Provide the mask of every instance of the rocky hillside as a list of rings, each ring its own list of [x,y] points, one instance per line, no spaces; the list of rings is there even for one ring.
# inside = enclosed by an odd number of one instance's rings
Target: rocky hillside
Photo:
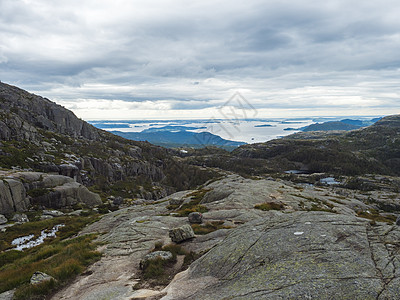
[[[196,299],[342,299],[350,298],[379,299],[398,299],[400,292],[398,284],[400,279],[399,250],[400,227],[394,224],[397,214],[379,211],[377,204],[368,199],[379,199],[388,203],[400,201],[398,193],[373,192],[368,195],[342,188],[316,187],[279,180],[259,180],[245,179],[236,175],[228,175],[223,178],[200,189],[176,193],[152,205],[137,205],[106,215],[102,220],[87,227],[82,234],[104,232],[99,239],[104,244],[103,258],[69,286],[57,293],[52,299],[161,299],[165,300]],[[179,251],[175,261],[158,266],[160,273],[146,273],[140,262],[150,253],[158,250]],[[174,243],[170,232],[174,228],[181,228],[190,223],[195,234]],[[199,204],[203,209],[201,224],[181,213],[188,208],[199,209]],[[199,256],[188,268],[184,264]]]
[[[44,98],[29,93],[18,88],[0,82],[0,167],[8,169],[43,172],[67,176],[101,194],[133,198],[137,197],[151,199],[156,199],[178,190],[196,186],[215,176],[214,172],[184,165],[174,158],[166,149],[143,142],[129,141],[98,129],[78,118],[70,111]]]
[[[348,132],[311,132],[297,133],[283,138],[261,143],[240,146],[231,153],[223,152],[224,159],[221,159],[221,152],[216,153],[210,148],[208,154],[204,151],[193,151],[186,159],[189,163],[214,167],[218,167],[245,175],[258,175],[280,173],[290,170],[297,170],[309,173],[329,173],[339,175],[359,175],[369,173],[392,175],[400,175],[400,115],[386,117],[369,127]]]

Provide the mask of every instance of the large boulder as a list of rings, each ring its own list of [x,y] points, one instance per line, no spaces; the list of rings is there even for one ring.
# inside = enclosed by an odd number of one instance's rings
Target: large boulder
[[[191,226],[186,224],[180,227],[174,228],[169,231],[169,235],[172,241],[176,243],[178,243],[191,239],[195,237],[193,230]]]
[[[5,179],[4,181],[8,186],[10,190],[11,194],[13,198],[14,208],[15,211],[26,211],[28,208],[30,203],[26,196],[26,191],[21,181],[12,179]]]
[[[29,201],[26,196],[26,192],[22,182],[12,179],[5,179],[0,181],[0,214],[8,214],[12,213],[16,211],[26,211],[29,205]]]
[[[33,204],[41,205],[50,208],[56,208],[56,209],[65,207],[72,206],[78,203],[83,203],[90,207],[102,204],[101,199],[99,195],[89,191],[86,187],[79,183],[72,181],[64,184],[60,186],[55,187],[47,193],[41,196],[32,199]]]
[[[38,271],[36,271],[32,276],[30,280],[30,284],[35,285],[48,281],[52,280],[56,280],[53,277],[45,273]]]
[[[204,300],[233,299],[394,299],[400,299],[400,244],[400,230],[395,226],[379,223],[371,225],[369,220],[347,215],[342,215],[323,212],[295,212],[290,214],[274,213],[268,218],[260,218],[235,229],[227,238],[191,265],[187,272],[179,274],[166,290],[167,295],[161,299],[200,299]]]
[[[189,223],[194,224],[201,224],[203,221],[203,215],[201,213],[197,212],[193,212],[188,215],[188,219]]]

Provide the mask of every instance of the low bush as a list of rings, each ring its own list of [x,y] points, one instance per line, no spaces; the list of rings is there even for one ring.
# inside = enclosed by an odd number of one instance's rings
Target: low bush
[[[272,202],[268,202],[266,203],[258,204],[253,207],[256,209],[258,209],[263,211],[276,210],[282,210],[284,209],[284,205],[281,203]]]

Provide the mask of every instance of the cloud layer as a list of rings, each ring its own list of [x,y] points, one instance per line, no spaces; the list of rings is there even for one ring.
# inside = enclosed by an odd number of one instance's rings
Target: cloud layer
[[[369,114],[400,113],[400,5],[398,1],[331,1],[323,2],[310,0],[288,1],[228,1],[224,0],[182,1],[140,1],[118,0],[87,1],[3,0],[0,4],[0,80],[13,84],[47,97],[75,111],[77,115],[85,119],[136,118],[216,117],[219,108],[238,90],[259,112],[259,116]]]

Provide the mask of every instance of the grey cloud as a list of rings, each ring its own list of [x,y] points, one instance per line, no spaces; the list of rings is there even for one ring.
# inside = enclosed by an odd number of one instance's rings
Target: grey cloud
[[[400,13],[400,5],[395,1],[385,1],[385,5],[376,1],[330,1],[316,5],[314,1],[232,1],[173,2],[153,1],[142,3],[116,0],[114,6],[107,1],[98,1],[95,6],[89,2],[70,1],[57,4],[49,1],[6,1],[0,1],[0,80],[31,89],[58,100],[93,99],[123,100],[136,102],[166,100],[175,109],[197,109],[211,107],[223,102],[236,90],[244,89],[254,99],[268,99],[268,107],[309,108],[315,107],[315,99],[324,98],[324,89],[341,90],[334,95],[339,98],[361,96],[367,102],[374,97],[382,99],[382,106],[393,106],[400,95],[399,86],[400,21],[397,17]],[[293,91],[298,91],[298,100],[290,101]],[[321,101],[322,108],[330,106]],[[320,87],[317,91],[307,87]],[[374,89],[366,87],[373,83]]]

